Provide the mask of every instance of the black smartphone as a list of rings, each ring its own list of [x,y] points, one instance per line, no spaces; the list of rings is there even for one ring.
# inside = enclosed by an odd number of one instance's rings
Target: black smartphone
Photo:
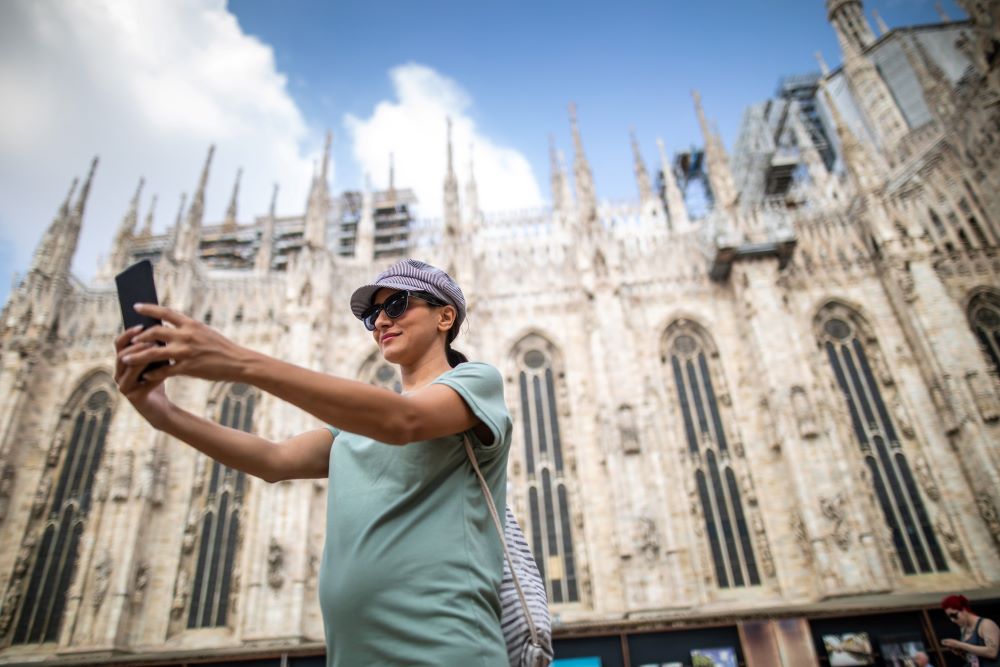
[[[127,329],[142,324],[144,329],[163,323],[159,319],[143,315],[135,311],[134,304],[141,303],[158,304],[158,300],[155,287],[152,264],[149,260],[143,260],[130,266],[115,277],[124,328]],[[159,361],[146,365],[139,377],[141,381],[146,372],[168,365],[170,361]]]

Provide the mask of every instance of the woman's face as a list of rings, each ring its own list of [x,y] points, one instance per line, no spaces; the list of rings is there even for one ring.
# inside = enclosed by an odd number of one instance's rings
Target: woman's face
[[[437,344],[442,316],[448,317],[449,313],[442,311],[453,310],[446,307],[433,307],[418,297],[410,296],[406,310],[400,317],[391,320],[383,311],[379,313],[372,335],[384,358],[391,363],[406,365],[420,359],[432,345]],[[372,304],[382,304],[386,299],[401,290],[382,288],[375,295]]]

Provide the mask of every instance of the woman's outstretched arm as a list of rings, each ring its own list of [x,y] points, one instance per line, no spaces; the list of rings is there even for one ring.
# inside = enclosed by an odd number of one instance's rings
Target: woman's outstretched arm
[[[120,390],[135,408],[152,426],[177,438],[223,464],[270,482],[292,479],[325,477],[328,472],[328,460],[333,437],[327,429],[312,430],[276,443],[249,433],[226,427],[193,414],[177,406],[167,397],[162,379],[151,379],[148,374],[145,382],[137,382],[144,365],[127,366],[120,357],[141,352],[152,347],[149,343],[131,343],[142,327],[133,327],[115,338],[115,347],[117,354],[114,378]]]
[[[155,326],[134,337],[138,343],[162,342],[163,346],[152,346],[135,353],[122,353],[121,358],[126,365],[141,368],[155,360],[173,360],[172,365],[146,373],[147,380],[157,382],[175,374],[217,381],[242,382],[255,386],[310,413],[325,423],[390,444],[402,444],[461,432],[477,426],[478,420],[463,399],[451,388],[441,385],[430,385],[406,396],[364,383],[309,370],[240,346],[210,327],[168,308],[146,304],[137,308],[141,313],[159,318],[173,326]]]

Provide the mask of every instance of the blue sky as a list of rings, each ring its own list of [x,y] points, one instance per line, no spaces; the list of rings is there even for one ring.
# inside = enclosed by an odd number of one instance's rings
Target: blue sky
[[[92,155],[102,156],[72,270],[85,281],[94,278],[141,176],[145,178],[139,213],[144,218],[156,196],[153,231],[162,233],[176,218],[180,194],[192,191],[209,144],[216,144],[206,206],[207,223],[222,220],[238,168],[243,167],[238,220],[246,224],[267,211],[274,182],[279,182],[278,215],[302,213],[310,176],[328,128],[335,133],[331,185],[334,192],[361,188],[368,173],[375,187],[386,186],[389,152],[395,153],[397,185],[412,187],[421,199],[421,215],[434,216],[440,211],[446,114],[455,118],[456,165],[461,183],[468,179],[470,150],[485,211],[542,205],[549,200],[549,134],[572,163],[567,103],[576,102],[585,146],[600,199],[618,200],[636,197],[628,129],[634,128],[650,172],[658,165],[656,138],[662,137],[670,153],[701,142],[689,92],[696,87],[731,151],[744,107],[772,96],[780,76],[818,70],[813,52],[820,50],[832,67],[840,62],[839,48],[822,0],[682,2],[346,2],[238,0],[10,0],[0,3],[0,215],[0,302],[6,302],[13,276],[27,271],[32,253],[74,176],[84,176]],[[890,27],[939,22],[933,0],[879,0],[865,3],[868,16],[877,8]],[[955,19],[964,16],[952,0],[942,4]]]
[[[772,0],[748,2],[508,2],[502,3],[446,2],[411,3],[233,0],[229,5],[245,30],[274,46],[279,69],[290,74],[289,90],[314,126],[329,126],[341,136],[335,147],[342,186],[361,182],[339,123],[344,113],[364,116],[376,101],[393,96],[387,70],[408,61],[424,64],[456,81],[474,100],[470,111],[483,133],[526,154],[547,195],[549,132],[571,160],[566,103],[576,101],[586,149],[601,197],[616,199],[636,196],[628,131],[634,127],[647,162],[656,161],[655,137],[662,137],[671,151],[701,142],[689,90],[699,88],[709,117],[715,119],[729,148],[735,140],[744,106],[771,96],[780,76],[819,70],[813,53],[819,49],[832,67],[841,60],[835,34],[827,21],[823,0]],[[867,2],[866,10],[877,9],[891,27],[939,21],[932,0]],[[963,16],[951,1],[943,3],[953,18]]]

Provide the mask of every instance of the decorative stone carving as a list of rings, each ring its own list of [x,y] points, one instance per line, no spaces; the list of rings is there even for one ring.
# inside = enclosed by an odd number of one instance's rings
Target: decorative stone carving
[[[750,474],[745,472],[739,475],[740,484],[743,496],[747,503],[753,506],[756,506],[758,501]]]
[[[105,550],[102,554],[95,568],[95,586],[92,601],[92,605],[95,612],[100,609],[106,596],[110,583],[110,578],[112,567],[112,561],[109,553]]]
[[[190,594],[189,587],[189,579],[186,569],[179,570],[175,588],[174,596],[171,603],[171,616],[175,618],[181,617],[187,605],[187,601]]]
[[[0,522],[6,517],[9,507],[16,474],[16,470],[13,464],[8,463],[3,466],[2,473],[0,473]]]
[[[140,562],[136,569],[135,576],[133,581],[131,597],[131,602],[133,606],[137,606],[141,605],[143,598],[145,589],[148,585],[149,573],[149,565],[145,562]]]
[[[6,635],[10,629],[14,615],[19,605],[21,594],[20,589],[11,586],[3,602],[3,606],[0,610],[0,636]]]
[[[945,545],[946,550],[953,561],[963,566],[967,564],[966,558],[962,547],[956,534],[947,520],[940,518],[936,525],[937,534],[940,535]]]
[[[65,443],[65,438],[66,436],[64,431],[60,431],[57,435],[50,448],[46,460],[46,465],[49,467],[54,467],[58,465]]]
[[[914,470],[918,483],[925,493],[932,501],[936,502],[940,500],[940,492],[932,476],[930,467],[926,461],[922,456],[917,456],[914,461]]]
[[[966,380],[974,399],[975,404],[983,420],[987,422],[993,422],[1000,418],[1000,408],[994,391],[985,377],[976,371],[971,371],[966,374]]]
[[[192,507],[189,511],[185,524],[182,539],[182,553],[189,554],[193,549],[196,538],[198,519],[198,513],[196,508]]]
[[[778,452],[781,448],[781,444],[770,408],[769,402],[766,397],[762,397],[759,402],[762,427],[764,433],[765,441],[773,451]]]
[[[640,516],[635,522],[634,528],[635,538],[635,542],[639,550],[645,557],[647,561],[654,562],[658,559],[661,547],[658,534],[655,523],[649,516]]]
[[[115,470],[111,493],[112,500],[116,502],[121,502],[126,501],[129,497],[131,487],[133,470],[134,454],[133,450],[125,450],[119,452],[116,458],[117,463]]]
[[[153,484],[152,493],[150,498],[151,504],[155,507],[161,506],[165,501],[167,493],[168,470],[168,460],[166,456],[160,455],[156,465],[156,471],[153,480]]]
[[[283,567],[283,549],[273,536],[269,543],[267,560],[268,566],[268,573],[267,578],[269,586],[274,589],[279,589],[283,585],[284,577],[282,573]]]
[[[806,563],[811,563],[813,559],[813,555],[807,528],[801,514],[796,510],[791,517],[790,526],[796,542],[802,554],[803,558]]]
[[[109,486],[113,468],[114,452],[105,452],[105,463],[99,467],[95,475],[93,490],[94,496],[97,500],[102,502],[107,499]]]
[[[791,388],[791,401],[797,422],[800,435],[804,438],[812,438],[818,435],[818,428],[813,408],[804,388],[799,386]]]
[[[901,400],[897,399],[892,402],[892,409],[896,424],[901,434],[905,437],[911,439],[915,438],[915,431],[907,409],[906,409]]]
[[[154,481],[156,474],[156,453],[155,448],[149,448],[144,452],[142,462],[137,473],[136,487],[136,494],[139,499],[148,499],[152,496]]]
[[[845,507],[845,501],[842,494],[838,494],[832,498],[820,498],[820,508],[823,515],[834,525],[831,534],[838,547],[843,551],[847,551],[850,546],[850,532],[846,524]]]
[[[23,541],[16,557],[13,573],[13,580],[21,580],[27,572],[28,566],[36,541],[35,536],[29,535]]]
[[[994,540],[1000,543],[1000,517],[993,499],[990,493],[986,492],[980,492],[977,497],[977,504],[980,514],[987,526]]]
[[[640,449],[639,436],[636,417],[634,411],[631,406],[627,404],[619,405],[617,418],[618,422],[619,436],[623,452],[627,454],[639,453]]]
[[[52,482],[51,477],[45,476],[39,483],[34,496],[31,509],[31,514],[32,518],[37,519],[42,516],[47,506]]]

